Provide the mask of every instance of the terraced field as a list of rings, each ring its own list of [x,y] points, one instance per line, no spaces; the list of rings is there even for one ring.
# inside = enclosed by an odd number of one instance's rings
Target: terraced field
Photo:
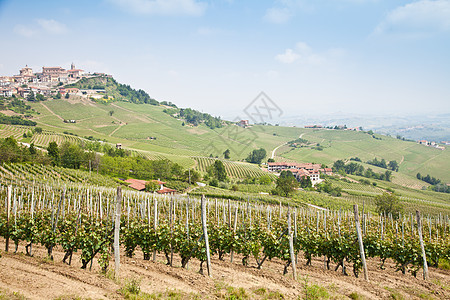
[[[32,127],[22,126],[12,125],[0,124],[0,138],[6,138],[12,136],[17,140],[22,138],[23,134],[28,132],[32,130],[34,128]]]
[[[0,166],[0,182],[3,184],[13,184],[16,182],[25,182],[32,184],[35,182],[46,183],[51,184],[64,182],[69,183],[91,184],[95,185],[114,186],[118,184],[107,176],[98,175],[94,172],[90,173],[86,171],[62,168],[62,167],[49,166],[37,164],[4,164]]]
[[[228,176],[236,178],[251,178],[255,177],[258,178],[264,175],[269,175],[275,178],[275,176],[269,173],[262,170],[257,166],[252,164],[241,162],[236,162],[224,160],[221,160],[225,167]],[[206,173],[209,166],[211,166],[218,159],[206,157],[193,157],[197,163],[196,169],[201,172]]]

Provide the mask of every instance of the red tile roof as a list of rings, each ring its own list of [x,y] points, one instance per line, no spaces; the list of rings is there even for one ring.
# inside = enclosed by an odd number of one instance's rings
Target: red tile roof
[[[172,193],[176,192],[176,190],[168,188],[164,188],[162,189],[157,191],[158,194],[165,194]]]

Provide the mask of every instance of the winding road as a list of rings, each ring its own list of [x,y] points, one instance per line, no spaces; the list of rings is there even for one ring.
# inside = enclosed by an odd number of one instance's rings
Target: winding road
[[[272,150],[271,156],[272,160],[275,156],[277,150],[284,145],[288,143],[287,142],[285,143],[284,143],[278,146]],[[299,138],[303,138],[301,137],[306,133],[301,133],[303,134],[300,134]]]

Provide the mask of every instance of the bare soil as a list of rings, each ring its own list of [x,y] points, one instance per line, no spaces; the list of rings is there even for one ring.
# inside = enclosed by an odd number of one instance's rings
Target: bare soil
[[[10,252],[2,251],[0,261],[0,299],[73,299],[77,298],[104,299],[123,299],[122,288],[127,279],[134,278],[140,280],[141,291],[159,297],[167,296],[169,292],[175,293],[181,299],[197,297],[201,299],[226,299],[231,291],[243,288],[249,299],[267,299],[268,295],[283,295],[285,299],[305,298],[306,287],[317,285],[323,287],[332,299],[348,299],[353,292],[352,297],[358,296],[362,299],[450,299],[450,271],[430,268],[430,280],[424,281],[419,273],[416,279],[410,272],[404,275],[395,271],[393,262],[387,262],[385,270],[379,269],[379,260],[368,260],[370,282],[366,282],[362,277],[344,276],[341,271],[325,270],[322,257],[313,260],[312,266],[305,266],[305,261],[300,255],[298,259],[298,280],[294,280],[290,268],[288,274],[283,276],[283,263],[277,260],[266,261],[261,270],[257,269],[253,258],[247,267],[241,264],[241,258],[237,254],[232,264],[229,256],[220,262],[215,255],[212,261],[212,278],[199,274],[199,262],[195,260],[191,261],[188,269],[182,269],[179,257],[174,255],[173,267],[167,266],[163,255],[157,255],[156,262],[143,260],[142,253],[138,250],[133,258],[121,257],[120,281],[115,281],[111,275],[101,275],[99,264],[95,260],[91,269],[82,270],[78,252],[74,254],[71,267],[61,262],[64,254],[59,248],[54,248],[54,261],[48,260],[45,247],[33,244],[33,257],[26,256],[24,245],[19,245],[18,252],[14,254],[14,244],[10,245]],[[4,250],[5,246],[4,240],[0,238],[0,249]],[[114,263],[111,259],[110,268],[114,269]]]

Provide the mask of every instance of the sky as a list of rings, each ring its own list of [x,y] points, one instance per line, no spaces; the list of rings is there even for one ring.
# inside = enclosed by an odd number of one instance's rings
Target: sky
[[[19,69],[28,64],[37,73],[44,66],[61,66],[68,69],[71,63],[88,72],[105,72],[114,76],[118,81],[146,91],[158,101],[170,101],[181,107],[189,107],[230,119],[241,114],[262,90],[278,106],[286,117],[344,112],[359,114],[429,114],[450,112],[450,0],[277,0],[273,1],[257,0],[86,0],[70,1],[0,0],[0,75],[19,74]]]

